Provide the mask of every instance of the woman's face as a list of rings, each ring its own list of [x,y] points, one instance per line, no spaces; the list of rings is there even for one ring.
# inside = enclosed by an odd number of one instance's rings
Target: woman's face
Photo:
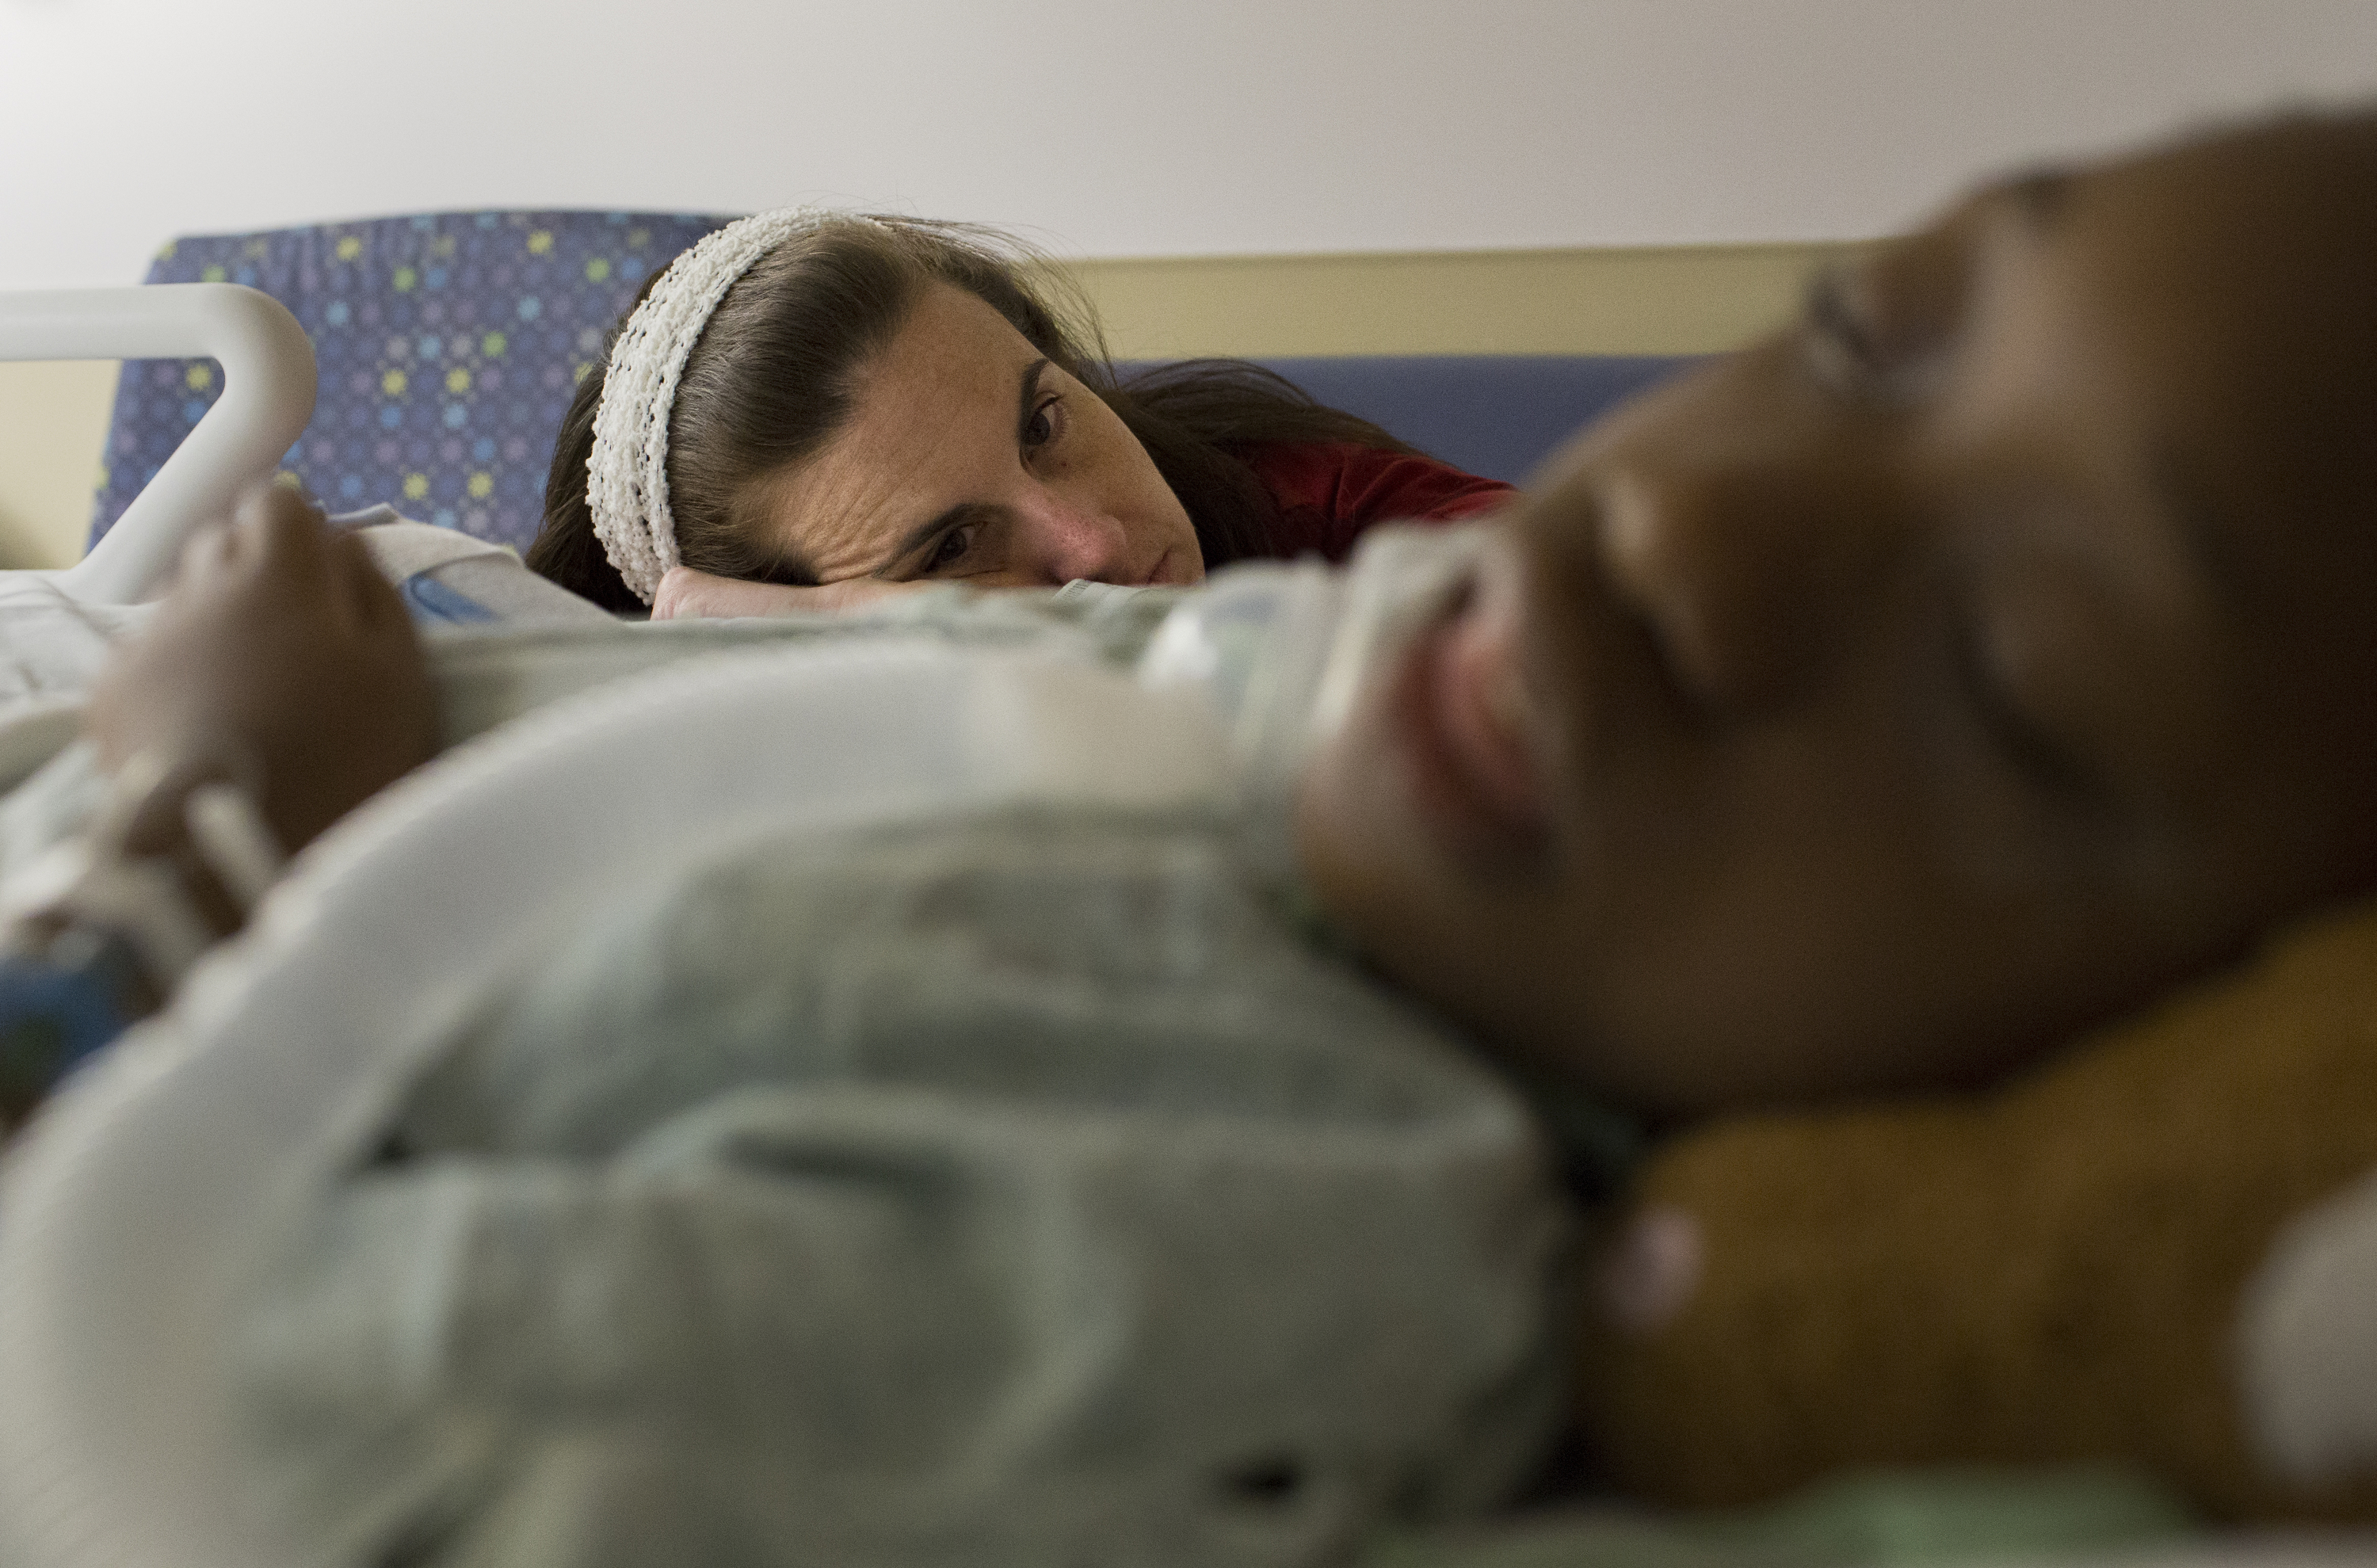
[[[1299,827],[1315,885],[1391,973],[1528,1058],[1633,1104],[1665,1110],[1966,1080],[1992,1072],[2230,952],[2287,913],[2377,880],[2377,326],[2366,276],[2377,250],[2376,133],[2300,126],[2240,136],[2097,171],[2013,180],[1822,281],[1794,329],[1671,384],[1584,436],[1544,474],[1466,594],[1397,659],[1308,776]]]
[[[977,586],[1048,586],[1081,578],[1124,584],[1197,582],[1204,575],[1200,550],[1188,516],[1134,436],[1099,397],[1047,360],[986,303],[938,281],[926,286],[887,349],[860,373],[854,415],[816,456],[763,482],[762,510],[783,561],[809,582],[955,581]]]

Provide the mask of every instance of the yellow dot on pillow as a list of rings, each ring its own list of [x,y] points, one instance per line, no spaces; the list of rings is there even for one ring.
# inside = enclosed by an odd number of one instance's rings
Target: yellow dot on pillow
[[[487,357],[499,357],[507,351],[508,340],[503,332],[489,332],[481,340],[481,353]]]
[[[573,384],[582,382],[592,367],[591,362],[579,362],[574,365],[572,373]]]
[[[402,493],[407,499],[418,500],[425,497],[429,489],[429,481],[425,474],[415,473],[406,476],[402,487]]]
[[[301,478],[292,471],[282,470],[276,473],[273,483],[281,487],[293,490],[303,490]]]
[[[418,282],[418,274],[413,268],[408,266],[395,269],[392,281],[396,290],[400,293],[410,292]]]
[[[407,389],[408,378],[404,372],[391,369],[384,374],[381,384],[384,394],[391,396],[400,395]]]
[[[456,367],[449,370],[446,377],[445,385],[449,393],[460,394],[468,390],[472,383],[472,376],[467,368]]]
[[[542,256],[549,253],[553,246],[553,236],[549,231],[539,230],[532,233],[527,238],[527,248],[531,254]]]
[[[482,499],[491,494],[493,486],[492,475],[484,472],[472,473],[468,481],[467,491],[472,498]]]
[[[585,274],[590,281],[602,282],[609,277],[611,272],[611,264],[606,257],[595,257],[590,259],[585,265]]]
[[[157,258],[161,260],[171,259],[178,253],[178,242],[168,241],[157,253]]]
[[[210,283],[222,282],[226,277],[226,270],[221,265],[209,265],[202,269],[200,281]]]
[[[361,255],[362,240],[355,236],[347,236],[340,240],[335,248],[336,258],[340,261],[352,261]]]
[[[211,385],[212,374],[210,366],[203,364],[190,365],[185,372],[185,386],[192,390],[204,390]]]

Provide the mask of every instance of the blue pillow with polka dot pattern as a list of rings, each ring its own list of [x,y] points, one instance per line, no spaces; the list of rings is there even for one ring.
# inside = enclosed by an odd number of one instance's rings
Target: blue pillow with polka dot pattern
[[[602,212],[485,212],[423,215],[173,241],[149,269],[148,283],[228,281],[252,285],[284,303],[313,340],[320,384],[313,421],[284,459],[284,474],[334,513],[387,502],[407,516],[524,550],[537,533],[554,443],[579,379],[596,371],[606,334],[650,275],[728,218]],[[219,367],[203,360],[127,361],[120,377],[91,527],[94,543],[116,520],[222,390]]]

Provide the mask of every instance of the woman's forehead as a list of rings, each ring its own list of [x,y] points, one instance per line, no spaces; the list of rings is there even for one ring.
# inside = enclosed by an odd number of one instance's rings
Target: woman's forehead
[[[859,370],[851,416],[815,455],[770,479],[765,505],[781,552],[818,581],[878,571],[902,538],[918,524],[963,500],[1011,461],[1018,407],[1029,375],[1042,363],[1036,350],[988,305],[960,289],[937,281],[926,287],[886,349]]]
[[[925,285],[886,349],[858,371],[859,416],[873,413],[896,424],[908,424],[916,410],[1011,390],[1016,367],[1040,357],[1033,346],[985,300],[938,279]]]

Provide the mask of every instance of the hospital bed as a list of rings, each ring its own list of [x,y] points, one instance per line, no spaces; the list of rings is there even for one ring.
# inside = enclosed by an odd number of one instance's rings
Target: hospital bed
[[[222,515],[238,491],[271,472],[274,462],[305,426],[317,401],[315,359],[308,339],[288,309],[257,290],[216,283],[158,289],[73,291],[0,294],[0,360],[58,360],[177,354],[200,367],[211,395],[185,420],[180,439],[144,469],[142,486],[115,509],[110,522],[122,524],[95,536],[85,558],[57,576],[58,586],[75,598],[103,604],[137,603],[170,569],[179,544],[200,520]]]
[[[245,484],[280,472],[337,509],[387,501],[412,516],[518,548],[532,536],[552,434],[605,328],[651,268],[714,224],[707,218],[535,213],[445,215],[178,242],[157,260],[149,288],[0,298],[0,358],[125,358],[88,557],[53,580],[61,593],[94,604],[129,604],[153,591],[184,537]],[[286,967],[337,951],[386,952],[388,963],[341,968],[338,994],[217,988],[202,1000],[220,1018],[248,1010],[332,1010],[320,1018],[453,1011],[484,960],[457,927],[404,919],[438,900],[440,872],[512,864],[525,890],[533,866],[569,862],[584,824],[561,825],[541,804],[586,768],[599,739],[564,724],[542,763],[549,788],[520,790],[463,771],[441,787],[485,812],[459,840],[428,834],[416,809],[348,853],[403,896],[371,900],[323,891],[274,923]],[[66,1470],[19,1445],[0,1411],[0,1507],[41,1506],[54,1524],[110,1492],[140,1490],[148,1540],[166,1539],[176,1506],[198,1506],[219,1472],[143,1478],[141,1466],[176,1442],[170,1386],[135,1374],[171,1377],[186,1313],[171,1293],[175,1225],[208,1218],[143,1211],[128,1188],[109,1220],[147,1237],[143,1244],[89,1249],[95,1273],[76,1281],[123,1326],[153,1337],[139,1367],[53,1366],[38,1390],[83,1437],[153,1430],[95,1470]],[[1577,424],[1674,366],[1658,358],[1284,360],[1274,366],[1326,401],[1366,414],[1418,446],[1476,472],[1518,479]],[[245,1087],[216,1078],[223,1125],[283,1115],[288,1137],[337,1090],[340,1064],[292,1075],[285,1061],[245,1062]],[[273,1173],[241,1164],[255,1143],[218,1137],[175,1151],[210,1182],[268,1191]],[[690,750],[711,713],[749,733],[758,692],[719,688],[701,704],[653,711]],[[2310,1543],[2238,1560],[2274,1562],[2349,1561],[2356,1543]],[[1477,1562],[1572,1562],[1555,1539],[1510,1557],[1487,1542]],[[653,792],[683,787],[664,746],[645,755]],[[818,748],[786,744],[773,762],[786,771],[815,765]],[[43,1332],[74,1335],[52,1299]],[[168,1077],[188,1067],[160,1052],[151,1070]],[[185,1137],[197,1122],[183,1115],[159,1136]],[[259,1028],[316,1027],[259,1015]],[[844,786],[856,802],[875,786],[857,779]],[[92,1379],[86,1408],[75,1377]]]

